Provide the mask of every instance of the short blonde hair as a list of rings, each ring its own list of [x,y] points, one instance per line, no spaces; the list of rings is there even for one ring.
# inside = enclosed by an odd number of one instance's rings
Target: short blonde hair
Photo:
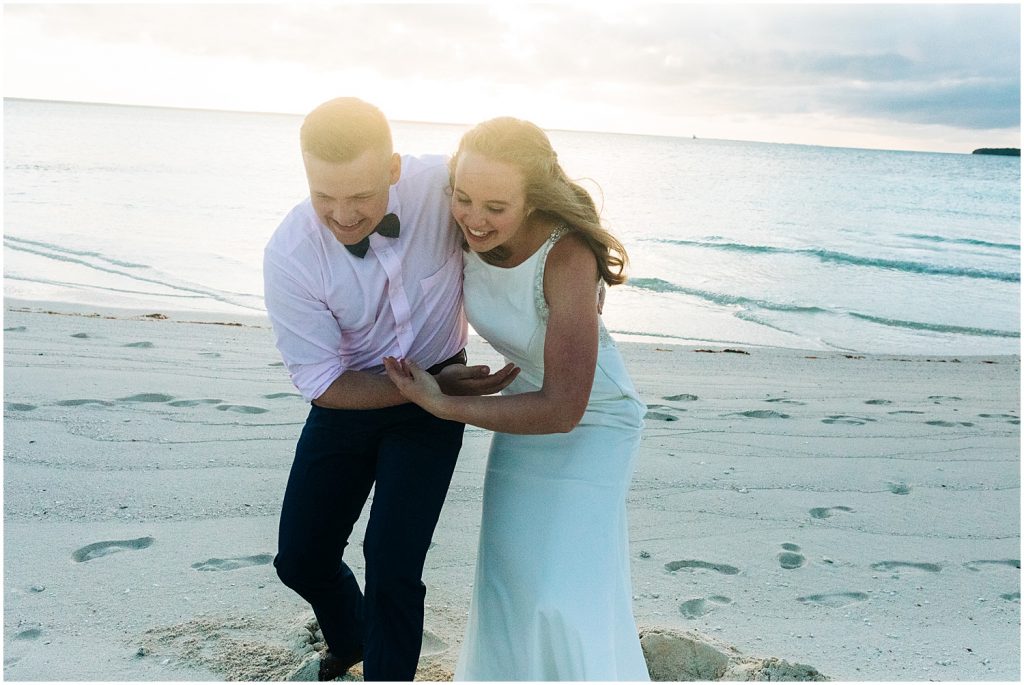
[[[300,130],[300,143],[302,152],[324,161],[337,163],[352,161],[368,149],[379,150],[383,156],[390,156],[393,152],[391,132],[387,119],[378,108],[362,100],[352,97],[340,97],[321,104],[306,116]]]

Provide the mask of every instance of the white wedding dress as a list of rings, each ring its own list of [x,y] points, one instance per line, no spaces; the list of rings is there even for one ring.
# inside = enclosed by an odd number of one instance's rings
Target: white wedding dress
[[[608,680],[649,681],[633,615],[625,504],[646,410],[631,382],[618,351],[602,323],[597,366],[589,404],[581,422],[569,433],[534,435],[494,434],[488,458],[477,565],[466,635],[455,674],[455,680]],[[549,250],[565,232],[559,228],[536,254],[512,269],[489,265],[473,252],[464,254],[465,308],[473,328],[522,372],[504,394],[536,391],[542,386],[547,307],[543,295],[543,270]]]

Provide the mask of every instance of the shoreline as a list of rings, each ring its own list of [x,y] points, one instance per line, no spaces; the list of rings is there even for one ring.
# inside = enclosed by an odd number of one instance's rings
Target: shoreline
[[[49,300],[35,300],[5,297],[3,312],[34,313],[114,320],[159,320],[182,324],[201,324],[272,329],[267,315],[179,309],[156,305],[152,307],[114,307]],[[673,346],[688,348],[700,348],[693,351],[728,352],[743,349],[803,353],[824,357],[838,355],[847,358],[888,358],[929,360],[980,359],[1019,359],[1021,355],[1002,352],[985,353],[913,352],[863,352],[838,348],[800,347],[692,338],[681,338],[665,335],[641,333],[626,333],[610,330],[611,334],[618,344],[658,347]],[[470,329],[470,337],[482,346],[485,354],[490,350],[479,335]]]
[[[707,680],[772,673],[807,680],[815,673],[839,680],[1018,680],[1020,676],[1020,355],[899,355],[698,344],[619,342],[619,347],[650,412],[628,502],[635,614],[653,670],[674,680],[689,672]],[[116,310],[80,305],[5,299],[5,678],[16,680],[262,680],[306,677],[318,646],[307,606],[277,580],[272,565],[280,500],[306,407],[288,381],[265,317],[154,310]],[[472,581],[488,432],[470,427],[425,570],[427,620],[420,678],[445,679],[455,667]],[[501,361],[478,337],[469,343],[471,364]],[[353,534],[350,561],[360,575],[363,516]]]

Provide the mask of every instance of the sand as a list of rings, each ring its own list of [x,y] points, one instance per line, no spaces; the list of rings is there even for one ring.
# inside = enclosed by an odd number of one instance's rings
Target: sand
[[[921,357],[621,342],[620,348],[650,410],[629,503],[635,614],[654,679],[1018,680],[1020,676],[1020,357]],[[265,320],[169,312],[103,311],[83,306],[7,300],[4,317],[4,678],[10,680],[278,680],[312,678],[322,644],[308,606],[277,580],[272,565],[280,503],[295,441],[308,409],[287,379]],[[427,614],[420,680],[449,680],[462,638],[473,572],[488,432],[470,428],[427,564]],[[476,364],[500,361],[482,341],[473,339],[469,355]],[[348,562],[361,574],[359,544],[365,519],[358,525]]]

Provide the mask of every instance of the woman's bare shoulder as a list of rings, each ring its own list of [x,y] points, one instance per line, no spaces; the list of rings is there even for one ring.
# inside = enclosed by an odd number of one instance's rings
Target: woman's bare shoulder
[[[570,230],[556,241],[548,254],[546,268],[559,270],[566,269],[574,270],[585,269],[589,271],[588,266],[596,273],[596,258],[582,234],[577,231]]]

